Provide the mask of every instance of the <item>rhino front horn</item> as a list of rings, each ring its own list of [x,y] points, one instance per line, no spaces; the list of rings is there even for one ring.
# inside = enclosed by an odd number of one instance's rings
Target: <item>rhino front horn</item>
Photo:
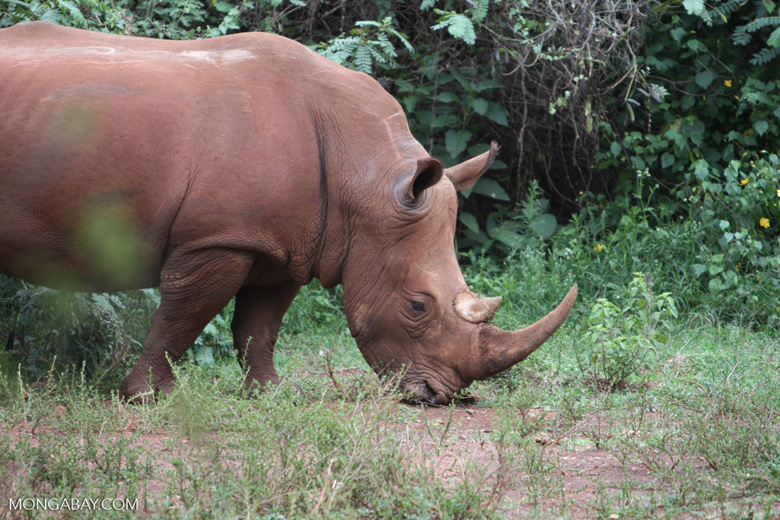
[[[566,319],[576,299],[578,287],[575,283],[564,299],[556,308],[543,318],[535,323],[523,329],[514,331],[505,331],[491,325],[482,325],[479,334],[478,357],[474,375],[476,380],[484,379],[501,372],[509,368],[527,357],[550,337]]]

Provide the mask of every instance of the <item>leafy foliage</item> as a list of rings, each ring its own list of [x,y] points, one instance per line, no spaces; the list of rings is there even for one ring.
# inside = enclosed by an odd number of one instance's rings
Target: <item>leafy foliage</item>
[[[461,248],[470,247],[476,252],[489,252],[494,248],[506,254],[520,248],[536,248],[542,245],[545,240],[551,238],[558,228],[557,218],[548,212],[550,200],[542,197],[541,189],[536,181],[532,181],[526,199],[522,205],[520,211],[513,215],[509,215],[504,211],[499,211],[489,214],[484,231],[477,225],[475,216],[467,211],[460,211],[459,220],[465,227],[463,234],[464,238],[459,242]],[[485,182],[476,184],[471,193],[480,193],[494,198],[508,200],[508,197],[499,184],[490,179],[481,179]]]
[[[774,2],[726,2],[707,4],[685,3],[688,15],[661,8],[648,27],[647,50],[639,61],[643,71],[634,89],[627,92],[628,109],[605,123],[602,134],[612,142],[596,155],[601,169],[619,169],[622,193],[642,175],[652,180],[645,187],[654,191],[652,205],[661,206],[689,229],[699,234],[688,270],[697,278],[691,282],[708,292],[708,301],[716,305],[723,317],[773,323],[778,319],[777,257],[780,253],[778,234],[777,159],[771,151],[776,151],[780,130],[776,123],[780,108],[780,96],[773,61],[776,48],[769,43],[777,21]],[[666,83],[662,95],[655,95],[647,88],[659,83]]]
[[[431,29],[436,30],[447,28],[448,32],[454,37],[462,40],[466,43],[472,45],[476,42],[476,34],[472,20],[465,15],[453,12],[447,12],[437,9],[434,11],[441,16],[437,22]]]
[[[695,171],[697,175],[690,192],[681,192],[702,222],[706,239],[701,245],[700,263],[692,265],[696,275],[706,280],[710,290],[722,294],[723,298],[744,297],[752,308],[772,301],[772,294],[779,290],[780,259],[777,254],[778,224],[780,220],[780,184],[777,173],[779,161],[775,154],[764,157],[756,156],[732,161],[722,172],[710,170],[705,160],[700,160]]]
[[[673,297],[668,292],[656,295],[652,291],[645,275],[636,272],[627,289],[619,298],[617,304],[600,297],[594,304],[587,322],[587,331],[583,337],[585,360],[580,359],[579,349],[578,354],[583,372],[602,388],[608,390],[624,388],[631,376],[640,370],[651,352],[658,356],[657,348],[665,344],[668,340],[667,334],[673,329],[678,313]]]
[[[381,69],[387,69],[396,67],[395,59],[398,55],[390,40],[391,36],[398,40],[412,54],[414,50],[406,36],[394,28],[392,18],[388,16],[383,19],[382,23],[371,21],[356,21],[356,28],[351,30],[349,37],[340,36],[332,39],[326,43],[320,44],[314,48],[326,57],[342,65],[349,66],[355,70],[369,74],[377,67]]]
[[[9,297],[10,305],[4,305],[0,332],[6,333],[6,350],[14,356],[5,363],[14,372],[19,364],[28,376],[35,379],[45,376],[55,365],[70,367],[88,377],[99,380],[109,375],[115,379],[118,368],[129,366],[139,348],[149,326],[151,316],[160,299],[150,290],[111,294],[92,294],[66,293],[18,283],[6,277],[0,277],[0,286]]]

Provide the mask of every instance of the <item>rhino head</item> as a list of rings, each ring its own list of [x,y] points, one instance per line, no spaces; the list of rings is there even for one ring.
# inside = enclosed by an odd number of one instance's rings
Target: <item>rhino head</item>
[[[445,404],[473,381],[488,378],[523,360],[552,335],[568,316],[577,296],[577,285],[573,286],[563,301],[544,318],[522,330],[504,331],[490,324],[501,302],[501,297],[484,298],[470,291],[458,266],[454,246],[458,202],[456,192],[471,188],[492,162],[499,147],[493,142],[490,151],[446,170],[437,159],[410,152],[385,175],[388,197],[353,220],[372,229],[352,244],[343,280],[345,308],[351,332],[368,363],[380,376],[400,375],[399,388],[413,400],[435,404]],[[411,149],[418,151],[419,143]]]

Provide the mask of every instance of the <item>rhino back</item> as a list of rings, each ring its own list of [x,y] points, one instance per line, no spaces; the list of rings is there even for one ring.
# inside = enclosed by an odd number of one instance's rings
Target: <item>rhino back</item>
[[[380,168],[365,166],[381,159],[396,138],[411,139],[400,106],[372,78],[340,67],[293,41],[257,32],[190,42],[126,37],[71,29],[45,23],[29,23],[0,31],[0,151],[0,271],[55,287],[106,290],[157,285],[163,259],[175,248],[222,247],[254,251],[269,258],[264,267],[283,268],[316,255],[327,224],[326,184],[370,186]],[[311,270],[298,276],[304,282]]]

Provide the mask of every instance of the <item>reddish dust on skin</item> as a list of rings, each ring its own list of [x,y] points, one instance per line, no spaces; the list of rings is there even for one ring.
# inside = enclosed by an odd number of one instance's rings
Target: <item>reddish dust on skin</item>
[[[656,502],[666,493],[661,484],[642,464],[624,464],[608,451],[598,448],[583,433],[582,423],[561,434],[556,426],[556,413],[537,409],[523,410],[525,420],[540,425],[539,431],[529,434],[533,440],[532,453],[540,454],[545,475],[525,473],[515,453],[514,462],[501,468],[500,449],[493,434],[500,418],[497,410],[477,404],[440,408],[415,406],[398,403],[387,417],[389,425],[385,432],[395,432],[399,446],[408,453],[413,463],[427,466],[446,488],[453,488],[466,479],[471,482],[482,480],[479,491],[483,497],[489,497],[499,474],[507,475],[491,507],[506,517],[524,517],[536,511],[544,518],[560,516],[575,519],[594,518],[606,495],[613,510],[619,502],[622,487],[629,480],[631,504],[649,505],[652,490],[656,490]],[[152,503],[165,501],[181,502],[180,498],[165,495],[166,477],[174,468],[172,461],[180,458],[196,460],[204,455],[211,435],[207,434],[199,440],[183,437],[172,429],[147,429],[144,418],[134,407],[105,401],[103,406],[116,408],[116,413],[125,420],[123,428],[102,433],[107,443],[136,435],[131,447],[145,451],[154,465],[154,475],[148,481],[144,497]],[[42,436],[55,434],[79,437],[76,431],[64,432],[51,427],[43,420],[0,425],[0,436],[9,440],[11,445],[27,440],[32,448],[40,445]],[[70,413],[65,406],[57,405],[52,410],[54,416],[63,417]],[[26,471],[18,465],[9,472],[7,482],[13,488],[14,471]],[[13,490],[0,488],[0,498],[7,501]],[[156,511],[153,505],[151,510],[138,512],[141,517],[152,517]],[[694,468],[704,474],[707,470],[703,463]],[[659,506],[652,514],[663,517],[663,509]],[[597,418],[585,418],[585,422],[599,421]],[[502,410],[501,415],[506,419],[507,410]],[[695,518],[684,514],[678,518]],[[534,503],[533,492],[539,496]]]

